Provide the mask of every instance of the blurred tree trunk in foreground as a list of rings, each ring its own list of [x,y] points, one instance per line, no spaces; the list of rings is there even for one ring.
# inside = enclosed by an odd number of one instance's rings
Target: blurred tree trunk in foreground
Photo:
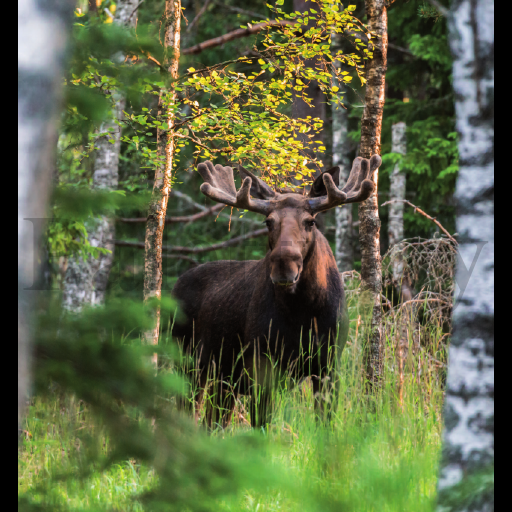
[[[158,155],[162,160],[155,172],[153,192],[148,209],[145,238],[144,302],[153,298],[160,299],[162,283],[162,244],[168,200],[171,189],[172,169],[175,149],[173,131],[177,93],[171,86],[171,90],[162,89],[159,99],[159,117],[166,121],[167,130],[157,129],[157,147]],[[165,5],[164,24],[164,38],[165,54],[164,67],[169,70],[170,78],[177,80],[180,48],[181,0],[166,0]],[[158,344],[160,321],[160,307],[155,309],[153,329],[143,334],[144,341],[149,344]]]
[[[369,301],[372,306],[372,315],[370,324],[367,328],[369,345],[366,356],[366,372],[370,386],[378,382],[381,374],[382,358],[382,311],[381,304],[382,274],[380,248],[380,221],[378,209],[378,170],[374,173],[375,189],[370,198],[359,204],[362,290],[370,295]],[[372,155],[381,153],[381,139],[382,121],[385,98],[385,78],[387,63],[387,48],[388,44],[387,25],[387,2],[383,0],[366,0],[365,5],[369,30],[375,35],[368,44],[373,46],[373,59],[366,62],[366,79],[365,104],[361,124],[361,135],[360,156],[369,159]]]
[[[404,203],[402,202],[405,198],[406,188],[406,177],[405,172],[400,169],[400,162],[397,162],[391,175],[390,180],[390,194],[389,199],[392,203],[390,204],[388,230],[389,242],[390,250],[404,239]],[[395,286],[400,295],[403,302],[408,301],[412,299],[412,291],[408,281],[407,276],[403,276],[403,260],[400,255],[393,254],[393,278]],[[406,141],[406,125],[404,122],[394,123],[392,130],[392,152],[405,155],[407,150]]]
[[[62,87],[63,65],[74,2],[64,0],[60,2],[37,2],[33,0],[19,0],[18,5],[18,426],[21,421],[30,384],[31,311],[34,298],[34,290],[38,275],[39,244],[48,203],[53,165],[53,154],[57,139],[57,121]]]
[[[108,249],[110,253],[101,253],[95,258],[90,255],[84,258],[78,255],[71,256],[68,261],[63,290],[63,306],[68,310],[78,312],[85,305],[98,305],[104,302],[108,280],[114,257],[114,244],[108,240],[115,240],[115,222],[113,218],[108,216],[101,216],[90,220],[88,227],[88,235],[90,243],[93,247]],[[100,128],[99,132],[109,132],[109,135],[96,139],[96,145],[92,189],[113,190],[118,188],[118,169],[121,140],[121,127],[115,122],[122,119],[125,106],[125,98],[118,92],[113,92],[113,99],[114,104],[111,118],[105,121]],[[120,0],[117,5],[114,22],[126,26],[134,26],[136,19],[135,10],[138,4],[138,0]],[[114,140],[112,144],[108,139]]]
[[[483,0],[452,0],[450,15],[450,40],[453,56],[453,80],[456,102],[457,128],[459,135],[460,170],[457,182],[457,230],[460,235],[457,282],[460,287],[467,283],[464,295],[457,300],[453,314],[453,335],[449,352],[449,361],[445,405],[445,420],[444,443],[439,486],[439,511],[494,511],[494,248],[494,2]],[[483,248],[470,276],[467,271],[473,260],[477,248]]]

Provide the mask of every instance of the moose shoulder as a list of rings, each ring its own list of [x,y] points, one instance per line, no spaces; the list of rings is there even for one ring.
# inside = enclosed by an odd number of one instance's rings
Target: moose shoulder
[[[348,182],[343,189],[339,189],[339,167],[334,167],[317,178],[308,195],[275,192],[266,184],[241,167],[239,171],[243,179],[240,191],[236,191],[232,168],[206,162],[198,165],[198,170],[204,180],[200,191],[215,201],[265,215],[268,232],[269,251],[261,261],[219,261],[198,266],[183,274],[175,285],[173,296],[178,299],[187,318],[186,323],[174,327],[173,334],[182,342],[184,349],[194,353],[197,363],[198,385],[204,387],[208,373],[213,367],[218,386],[214,393],[218,401],[217,406],[224,410],[222,424],[228,423],[237,393],[251,393],[259,396],[259,412],[253,397],[251,409],[251,423],[258,428],[269,420],[271,387],[269,375],[273,372],[293,368],[297,377],[312,376],[314,391],[318,390],[334,348],[341,352],[348,333],[345,298],[341,279],[329,243],[315,225],[315,214],[342,204],[361,201],[369,197],[374,187],[371,177],[382,161],[375,155],[369,160],[359,158],[355,160]],[[214,406],[207,409],[207,422],[211,425],[217,418]]]

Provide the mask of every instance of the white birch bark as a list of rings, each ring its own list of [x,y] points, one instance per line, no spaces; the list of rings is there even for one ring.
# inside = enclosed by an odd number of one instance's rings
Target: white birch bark
[[[393,247],[404,239],[404,205],[402,201],[405,199],[406,185],[406,177],[404,172],[400,168],[400,164],[396,163],[390,178],[390,202],[388,229],[389,244],[393,252]],[[392,252],[392,262],[393,278],[396,288],[401,292],[402,300],[407,301],[412,299],[412,292],[408,282],[407,277],[403,275],[403,260],[400,255]],[[392,152],[405,155],[407,147],[406,140],[406,124],[403,122],[397,122],[392,127]]]
[[[76,256],[71,256],[68,260],[63,292],[63,306],[70,311],[79,312],[84,305],[98,305],[104,302],[108,280],[114,257],[114,244],[109,241],[115,239],[115,220],[107,216],[101,216],[90,220],[87,227],[90,244],[94,247],[105,248],[112,252],[105,254],[99,254],[97,258]],[[111,118],[104,122],[99,131],[104,132],[109,131],[111,135],[97,138],[92,185],[93,189],[115,190],[118,185],[118,166],[119,162],[121,129],[115,121],[122,119],[126,101],[122,95],[114,93],[114,106]],[[117,4],[114,22],[122,25],[133,26],[136,20],[135,10],[138,4],[138,0],[120,0]],[[108,139],[114,140],[112,144]]]
[[[460,235],[460,256],[457,272],[457,282],[463,282],[466,272],[465,266],[472,262],[478,243],[485,243],[477,261],[462,298],[457,301],[453,315],[453,335],[450,348],[445,407],[444,443],[439,486],[439,511],[494,511],[493,489],[488,482],[494,463],[494,188],[494,0],[452,0],[450,17],[450,35],[452,52],[454,56],[453,79],[456,101],[457,130],[459,134],[460,171],[457,183],[457,230]],[[465,494],[460,494],[461,489],[466,489]]]
[[[335,208],[335,257],[338,268],[340,272],[348,271],[353,269],[352,228],[352,205],[348,204],[341,207]],[[348,119],[347,110],[339,106],[332,114],[332,138],[333,166],[340,166],[340,185],[347,182],[351,168],[349,156],[348,131]]]
[[[57,138],[56,126],[62,86],[63,64],[73,6],[73,2],[38,2],[34,0],[19,0],[18,5],[18,426],[21,421],[30,384],[30,369],[31,311],[35,290],[30,290],[37,279],[38,269],[38,247],[48,202],[53,164],[53,151]]]

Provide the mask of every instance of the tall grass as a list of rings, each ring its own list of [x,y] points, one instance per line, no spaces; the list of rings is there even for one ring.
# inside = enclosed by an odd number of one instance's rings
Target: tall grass
[[[265,457],[282,473],[282,482],[266,489],[246,487],[242,494],[219,497],[214,509],[222,511],[306,511],[432,511],[434,507],[441,433],[441,416],[446,338],[441,323],[431,317],[423,326],[418,320],[416,311],[410,309],[386,315],[383,377],[380,387],[368,396],[362,366],[365,341],[360,322],[364,313],[355,293],[349,294],[351,323],[348,342],[334,374],[336,393],[324,392],[322,397],[314,396],[310,379],[297,382],[288,379],[283,386],[274,391],[272,423],[256,435],[264,438]],[[79,510],[92,510],[96,507],[129,511],[143,510],[143,505],[133,497],[155,485],[157,479],[151,467],[143,467],[134,459],[107,469],[98,468],[83,480],[69,479],[55,480],[54,476],[70,470],[79,471],[81,446],[77,432],[97,437],[96,449],[108,453],[110,440],[101,430],[101,425],[94,421],[86,404],[56,391],[50,398],[33,397],[23,429],[23,444],[19,451],[19,494],[34,497],[44,490],[51,503]],[[230,438],[237,447],[237,442],[251,431],[249,397],[236,397],[235,412],[227,429],[215,428],[211,434],[214,438]],[[177,370],[163,361],[160,372]],[[204,423],[204,408],[198,411],[199,421]],[[320,398],[325,408],[314,407]],[[162,341],[170,337],[169,331]]]

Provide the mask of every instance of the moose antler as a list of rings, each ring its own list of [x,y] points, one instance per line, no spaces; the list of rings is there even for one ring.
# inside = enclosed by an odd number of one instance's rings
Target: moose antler
[[[211,161],[207,161],[198,165],[198,170],[204,181],[200,188],[201,192],[214,201],[235,207],[266,215],[271,212],[270,205],[270,201],[251,198],[250,192],[252,181],[252,177],[245,177],[241,187],[238,192],[236,191],[233,174],[233,169],[228,166],[224,167],[218,164],[214,166]]]
[[[364,201],[370,196],[375,187],[372,177],[375,171],[382,164],[382,158],[378,155],[373,155],[370,160],[358,157],[354,161],[349,178],[344,188],[340,190],[335,184],[330,173],[323,173],[323,181],[327,191],[327,195],[325,196],[311,198],[308,202],[313,214],[344,204]]]

